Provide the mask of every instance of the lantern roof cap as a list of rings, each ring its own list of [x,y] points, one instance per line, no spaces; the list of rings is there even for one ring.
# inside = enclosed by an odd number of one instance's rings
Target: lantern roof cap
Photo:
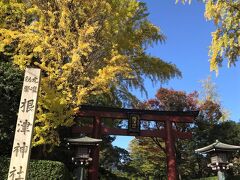
[[[195,152],[202,153],[214,152],[215,150],[215,152],[218,151],[235,151],[240,149],[240,146],[237,146],[223,143],[217,140],[215,142],[209,145],[202,148],[196,149]]]
[[[101,140],[103,139],[97,139],[86,136],[78,138],[69,138],[65,139],[70,143],[72,144],[83,145],[95,145],[103,141]]]

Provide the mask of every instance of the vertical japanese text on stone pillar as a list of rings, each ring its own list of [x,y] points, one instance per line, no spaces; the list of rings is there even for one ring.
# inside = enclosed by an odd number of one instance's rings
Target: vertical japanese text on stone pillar
[[[37,104],[37,98],[39,89],[40,79],[40,73],[41,73],[40,69],[30,68],[26,68],[22,91],[21,100],[20,100],[18,116],[15,133],[15,136],[12,151],[11,161],[9,169],[8,180],[25,180],[27,172],[29,159],[31,150],[31,144],[34,125],[34,121],[36,108]]]

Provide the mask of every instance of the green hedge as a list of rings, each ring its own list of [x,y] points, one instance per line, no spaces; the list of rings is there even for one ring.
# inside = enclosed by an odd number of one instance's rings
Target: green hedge
[[[209,177],[197,179],[193,179],[196,180],[218,180],[218,177],[216,176],[212,176],[214,177]]]
[[[70,178],[70,176],[67,169],[63,163],[55,161],[41,160],[31,160],[28,172],[27,179],[32,180],[69,180]],[[4,157],[0,157],[0,179],[3,180],[7,179],[8,172],[10,161],[9,159]]]
[[[216,176],[212,176],[214,177],[209,177],[197,179],[193,179],[196,180],[218,180],[218,177]],[[240,180],[240,175],[236,175],[238,176],[232,176],[234,177],[230,176],[232,177],[227,177],[226,180]]]
[[[236,176],[225,178],[228,180],[240,180],[240,175],[236,175]]]

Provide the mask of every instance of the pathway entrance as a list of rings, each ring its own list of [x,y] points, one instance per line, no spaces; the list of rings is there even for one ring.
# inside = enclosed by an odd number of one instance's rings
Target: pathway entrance
[[[182,139],[187,139],[191,138],[191,132],[179,132],[173,127],[173,123],[192,123],[194,119],[199,113],[196,111],[162,111],[150,110],[128,109],[101,107],[85,106],[81,106],[79,111],[77,114],[78,117],[92,117],[93,121],[92,125],[88,126],[74,126],[72,129],[72,133],[75,134],[85,133],[89,135],[93,138],[99,139],[103,135],[123,135],[130,136],[153,137],[159,137],[164,139],[166,148],[168,180],[177,180],[176,162],[175,149],[174,143],[177,138]],[[89,180],[98,180],[99,154],[99,147],[94,149],[91,156],[93,160],[89,168]],[[110,119],[113,121],[119,119],[128,120],[128,129],[123,129],[107,127],[102,123],[103,119]],[[156,121],[164,123],[164,129],[146,130],[141,130],[140,126],[142,121]]]

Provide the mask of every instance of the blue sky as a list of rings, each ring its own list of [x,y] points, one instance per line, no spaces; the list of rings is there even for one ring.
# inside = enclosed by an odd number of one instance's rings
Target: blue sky
[[[211,76],[212,80],[216,85],[218,94],[220,98],[222,106],[229,111],[231,119],[240,122],[240,108],[239,104],[240,100],[240,63],[235,67],[227,68],[227,60],[219,70],[219,74],[216,78],[215,72],[210,72],[209,64],[208,47],[211,42],[211,32],[215,30],[215,27],[213,23],[208,21],[204,18],[204,4],[196,1],[193,1],[191,5],[187,4],[175,4],[175,0],[145,0],[149,13],[149,19],[152,23],[160,28],[163,33],[168,37],[164,44],[156,44],[154,47],[148,48],[147,52],[152,55],[160,58],[166,61],[174,63],[180,70],[183,76],[181,79],[173,79],[166,83],[153,85],[150,81],[146,80],[145,85],[148,92],[148,98],[153,98],[157,90],[160,87],[172,88],[176,90],[182,90],[187,92],[191,92],[195,90],[201,91],[201,85],[200,81],[205,79],[209,76]],[[133,137],[128,137],[118,136],[113,145],[127,148],[129,141]],[[140,92],[135,92],[140,99],[145,100],[147,97],[142,96]]]

